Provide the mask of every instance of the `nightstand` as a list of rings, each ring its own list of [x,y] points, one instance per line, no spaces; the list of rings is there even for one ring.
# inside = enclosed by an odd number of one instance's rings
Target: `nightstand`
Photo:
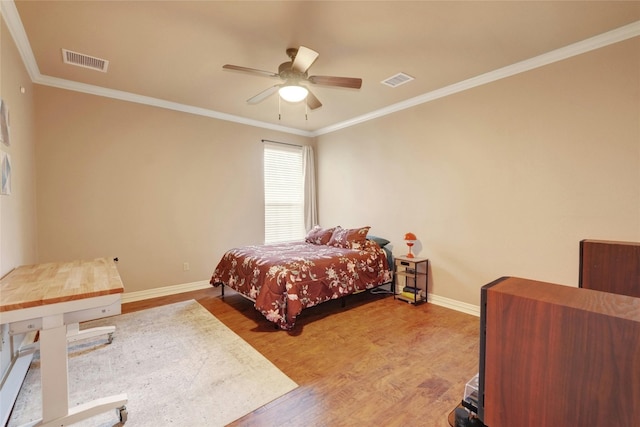
[[[402,300],[412,304],[418,304],[427,301],[428,267],[429,260],[426,258],[409,258],[405,256],[395,256],[395,276],[394,280],[396,292],[394,298]]]

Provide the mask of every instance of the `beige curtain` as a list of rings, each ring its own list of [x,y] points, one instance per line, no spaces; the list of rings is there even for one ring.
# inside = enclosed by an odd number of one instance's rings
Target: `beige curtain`
[[[304,213],[304,223],[306,231],[310,231],[313,226],[318,224],[317,204],[315,170],[315,162],[313,148],[309,146],[303,146],[302,153],[303,169]]]

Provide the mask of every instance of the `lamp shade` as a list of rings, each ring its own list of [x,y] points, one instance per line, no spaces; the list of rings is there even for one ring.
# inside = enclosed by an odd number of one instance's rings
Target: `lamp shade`
[[[291,103],[299,102],[305,99],[309,91],[304,87],[296,85],[290,84],[286,84],[288,85],[282,86],[279,90],[279,94],[282,99],[288,102],[293,102]]]
[[[417,239],[416,235],[410,232],[405,234],[404,239],[405,240],[409,250],[408,254],[405,256],[408,258],[414,258],[414,254],[412,252],[412,246],[414,246],[414,241],[418,240]]]

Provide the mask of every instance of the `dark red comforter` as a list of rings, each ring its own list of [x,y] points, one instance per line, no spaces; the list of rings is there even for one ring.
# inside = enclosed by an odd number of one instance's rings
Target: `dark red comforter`
[[[391,280],[391,276],[385,252],[374,242],[367,240],[362,249],[357,250],[300,242],[253,246],[232,249],[226,252],[215,269],[210,282],[214,286],[224,284],[254,300],[256,309],[281,328],[288,330],[294,326],[296,318],[304,308],[311,307],[326,301],[378,286]]]

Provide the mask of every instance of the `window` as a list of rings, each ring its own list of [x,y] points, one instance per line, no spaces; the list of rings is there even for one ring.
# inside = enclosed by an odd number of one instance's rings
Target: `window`
[[[265,243],[273,243],[299,240],[303,240],[305,235],[304,220],[303,164],[302,147],[285,144],[264,142],[264,182],[265,204]]]

